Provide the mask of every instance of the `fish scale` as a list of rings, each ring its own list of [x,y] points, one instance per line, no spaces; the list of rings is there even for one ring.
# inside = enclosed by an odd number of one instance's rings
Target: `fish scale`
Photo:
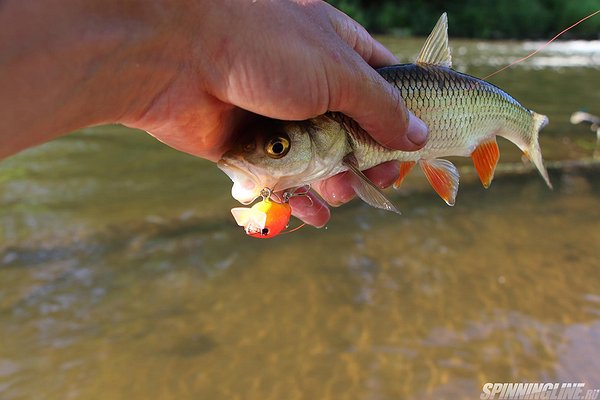
[[[413,159],[454,155],[464,156],[469,155],[478,138],[492,135],[495,130],[502,129],[507,136],[512,132],[528,131],[533,125],[532,112],[521,105],[512,97],[497,87],[477,78],[442,67],[406,64],[379,69],[380,74],[400,91],[408,109],[424,121],[429,128],[429,140],[425,147],[411,155],[400,153],[402,157]],[[456,149],[456,154],[451,154],[450,149]],[[441,149],[441,153],[435,151]]]
[[[427,144],[420,150],[412,152],[393,151],[379,145],[363,130],[355,122],[340,114],[329,116],[341,124],[350,137],[361,169],[366,169],[383,162],[392,160],[407,161],[417,161],[421,159],[454,156],[468,156],[482,139],[498,134],[514,141],[525,141],[520,132],[529,132],[534,127],[533,112],[524,107],[508,94],[492,84],[479,79],[444,67],[404,64],[378,69],[381,75],[398,89],[408,109],[425,122],[430,130]]]

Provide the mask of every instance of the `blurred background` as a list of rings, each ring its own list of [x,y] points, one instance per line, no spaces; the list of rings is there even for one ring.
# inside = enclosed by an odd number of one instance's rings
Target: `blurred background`
[[[575,1],[555,0],[466,0],[457,1],[439,0],[331,0],[327,2],[343,11],[366,27],[370,32],[409,36],[427,36],[441,13],[447,12],[453,37],[488,39],[543,39],[548,40],[556,34],[580,19],[599,9],[598,0],[579,0]],[[599,39],[600,20],[596,18],[569,31],[563,38],[578,39]]]
[[[454,159],[461,169],[461,186],[455,207],[447,207],[429,187],[424,177],[415,169],[398,192],[387,192],[404,214],[395,216],[354,201],[334,210],[328,227],[318,230],[310,227],[270,240],[248,239],[229,213],[237,205],[230,195],[231,181],[213,164],[172,150],[143,133],[115,125],[87,129],[24,152],[0,162],[0,399],[475,399],[486,382],[586,382],[586,389],[600,388],[600,185],[596,136],[587,124],[571,125],[570,114],[581,109],[600,115],[600,42],[583,40],[597,38],[600,18],[588,20],[565,41],[556,42],[532,58],[490,79],[534,111],[548,115],[551,123],[541,132],[541,145],[555,189],[550,191],[536,172],[523,163],[518,148],[501,139],[501,158],[495,181],[487,191],[481,187],[468,159]],[[449,11],[450,42],[456,70],[482,77],[536,49],[557,32],[594,10],[598,2],[537,1],[452,3],[430,1],[334,2],[373,30],[386,34],[377,37],[404,62],[413,62],[425,39],[403,35],[427,35],[442,10]]]

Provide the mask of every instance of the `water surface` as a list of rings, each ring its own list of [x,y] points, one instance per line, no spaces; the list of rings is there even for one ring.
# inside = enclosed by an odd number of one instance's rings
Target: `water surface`
[[[523,167],[518,149],[502,140],[500,172],[489,191],[480,187],[467,159],[461,163],[462,182],[455,208],[449,208],[435,196],[420,173],[412,174],[400,192],[389,192],[404,213],[399,218],[356,202],[336,209],[326,229],[306,229],[268,241],[246,238],[230,217],[230,181],[214,165],[165,147],[143,133],[114,126],[89,129],[30,150],[0,163],[0,399],[475,399],[485,382],[585,382],[588,388],[600,388],[600,172],[596,164],[579,168],[578,160],[591,160],[596,138],[587,127],[569,125],[569,114],[581,108],[600,114],[600,42],[569,42],[552,45],[544,53],[490,80],[531,108],[550,117],[551,124],[543,131],[541,143],[555,189],[550,192],[536,172]],[[481,77],[530,51],[537,43],[452,41],[456,69]],[[414,58],[423,40],[381,39],[407,63]]]

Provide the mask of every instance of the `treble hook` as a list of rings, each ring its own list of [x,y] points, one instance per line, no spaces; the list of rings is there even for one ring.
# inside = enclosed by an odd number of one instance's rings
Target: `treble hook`
[[[314,204],[314,203],[313,199],[309,196],[309,192],[311,188],[309,184],[298,187],[294,188],[293,187],[292,191],[287,191],[283,193],[284,202],[289,202],[290,198],[295,197],[304,196],[309,199],[311,208]],[[301,192],[297,192],[301,190],[305,190]]]

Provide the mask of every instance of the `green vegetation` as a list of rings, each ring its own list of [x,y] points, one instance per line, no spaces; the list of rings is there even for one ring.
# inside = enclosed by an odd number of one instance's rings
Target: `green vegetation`
[[[468,0],[458,1],[428,0],[329,0],[328,2],[346,13],[366,27],[370,32],[422,36],[427,35],[441,13],[447,11],[452,36],[490,39],[523,38],[549,39],[557,33],[599,8],[598,0]],[[562,38],[600,39],[600,13],[565,34]]]

